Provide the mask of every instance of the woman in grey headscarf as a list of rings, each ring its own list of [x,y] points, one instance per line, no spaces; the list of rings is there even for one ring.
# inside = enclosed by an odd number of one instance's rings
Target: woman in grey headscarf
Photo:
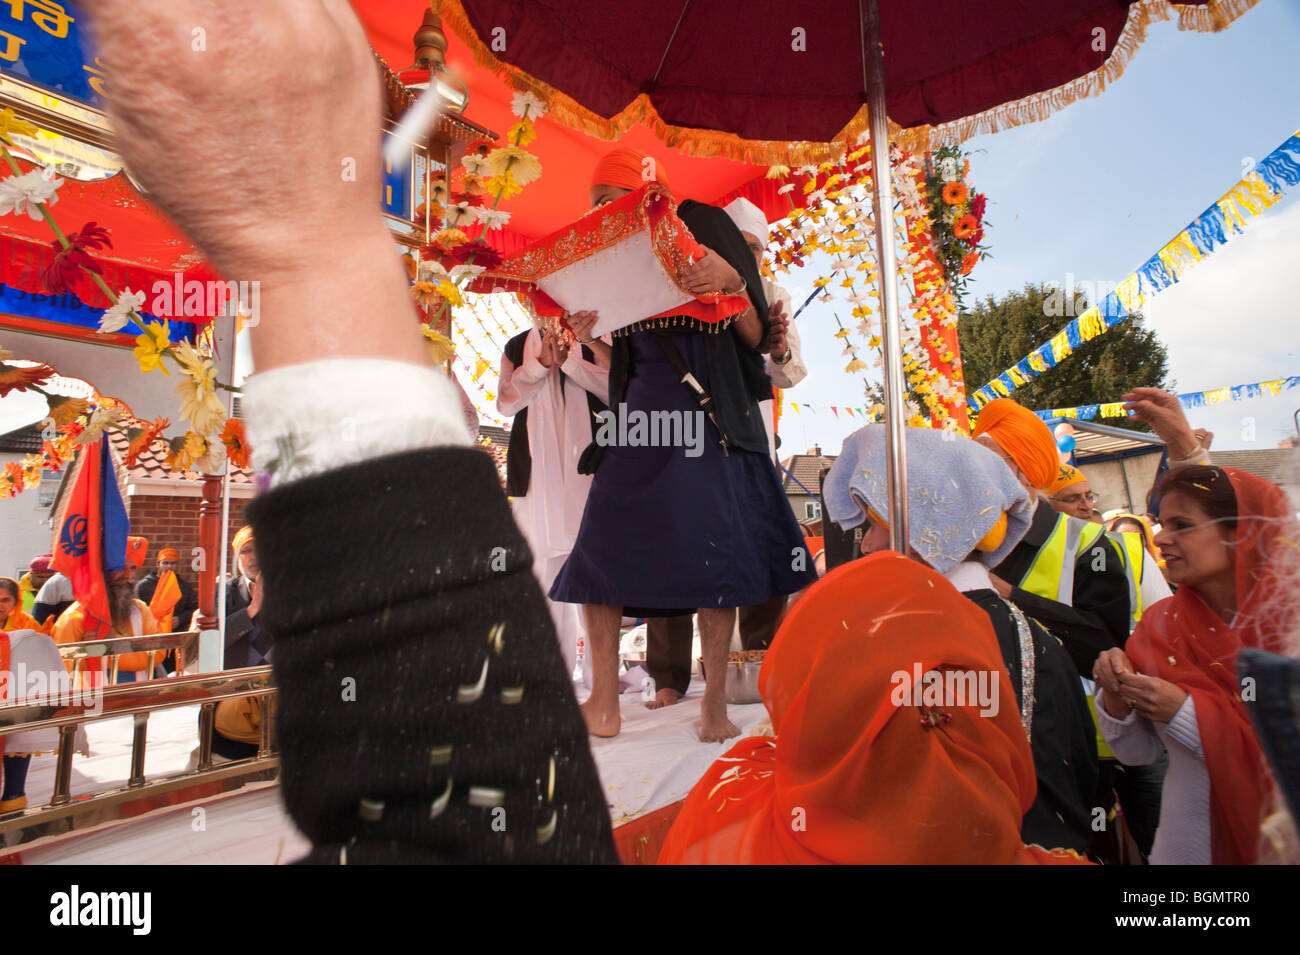
[[[934,568],[990,616],[1033,752],[1039,791],[1023,822],[1022,837],[1027,844],[1087,850],[1092,838],[1091,815],[1098,773],[1094,726],[1076,669],[1059,640],[994,591],[988,575],[1024,535],[1029,526],[1030,501],[1026,491],[996,454],[966,437],[926,428],[907,428],[906,435],[908,469],[909,556]],[[847,530],[868,521],[862,547],[865,553],[889,548],[885,426],[872,424],[849,437],[823,485],[828,516]]]

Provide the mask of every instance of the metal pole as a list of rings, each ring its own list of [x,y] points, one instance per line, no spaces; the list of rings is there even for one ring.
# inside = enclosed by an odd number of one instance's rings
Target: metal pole
[[[897,260],[883,62],[884,55],[880,23],[878,0],[860,0],[860,23],[863,52],[865,94],[867,100],[873,168],[872,194],[883,320],[882,337],[885,370],[884,383],[891,549],[906,554],[908,537],[906,448],[903,411],[905,396],[901,358],[901,333],[897,279]]]

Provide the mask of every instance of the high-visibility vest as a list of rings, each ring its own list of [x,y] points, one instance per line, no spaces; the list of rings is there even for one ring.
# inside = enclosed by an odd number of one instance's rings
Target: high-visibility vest
[[[1120,544],[1129,588],[1130,602],[1130,634],[1135,629],[1142,616],[1143,611],[1141,593],[1141,586],[1146,554],[1144,543],[1140,534],[1136,532],[1107,532],[1109,536]]]
[[[1058,513],[1056,523],[1046,542],[1039,550],[1018,586],[1029,593],[1072,606],[1075,569],[1075,565],[1079,555],[1094,547],[1103,533],[1102,525]],[[1115,540],[1107,540],[1123,561],[1122,549]]]

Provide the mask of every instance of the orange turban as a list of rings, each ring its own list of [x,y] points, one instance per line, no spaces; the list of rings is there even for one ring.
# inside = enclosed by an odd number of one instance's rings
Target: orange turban
[[[142,537],[127,537],[126,561],[135,563],[138,566],[143,566],[148,550],[148,540]]]
[[[253,532],[251,526],[246,525],[239,529],[232,540],[231,547],[236,555],[243,545],[253,540]]]
[[[1055,478],[1060,462],[1059,451],[1051,431],[1037,415],[1010,399],[995,399],[979,413],[973,433],[976,438],[987,433],[1016,463],[1035,488],[1043,489]]]
[[[177,549],[173,548],[164,548],[159,552],[157,560],[162,561],[179,561],[179,554]]]
[[[594,169],[591,183],[592,187],[603,185],[636,190],[652,179],[671,190],[664,166],[658,160],[630,147],[618,147],[601,158]],[[647,178],[646,173],[652,174]]]
[[[1050,497],[1055,495],[1065,488],[1080,481],[1087,481],[1086,476],[1076,468],[1067,464],[1060,464],[1056,475],[1050,483],[1043,488],[1044,492]]]

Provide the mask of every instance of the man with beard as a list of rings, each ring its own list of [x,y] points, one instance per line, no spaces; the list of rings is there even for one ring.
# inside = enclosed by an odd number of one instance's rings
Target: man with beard
[[[106,579],[113,636],[119,637],[152,635],[158,632],[156,620],[146,604],[135,597],[134,580],[147,555],[148,541],[141,537],[128,537],[124,570],[106,574]],[[57,645],[84,641],[87,631],[94,631],[94,623],[87,625],[86,612],[79,602],[75,602],[60,615],[52,634]],[[149,679],[152,675],[154,654],[141,652],[121,655],[116,683],[126,683]],[[104,657],[87,661],[85,669],[90,673],[105,669]]]

